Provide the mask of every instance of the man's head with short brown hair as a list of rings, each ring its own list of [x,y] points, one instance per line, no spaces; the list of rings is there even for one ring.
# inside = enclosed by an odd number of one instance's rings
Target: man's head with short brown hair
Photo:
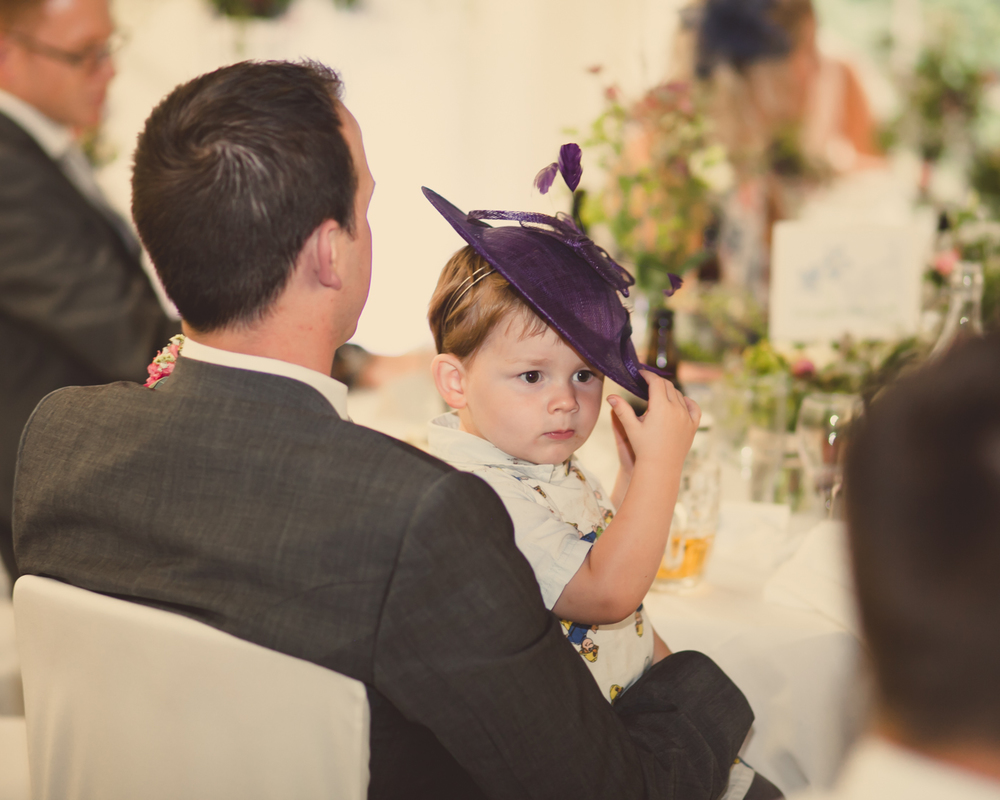
[[[149,115],[134,154],[132,210],[137,229],[167,292],[188,325],[202,333],[255,324],[268,315],[293,276],[301,250],[320,225],[331,219],[353,238],[368,228],[354,211],[359,189],[359,170],[346,135],[353,117],[339,102],[343,84],[335,71],[317,62],[241,62],[207,73],[175,88]]]

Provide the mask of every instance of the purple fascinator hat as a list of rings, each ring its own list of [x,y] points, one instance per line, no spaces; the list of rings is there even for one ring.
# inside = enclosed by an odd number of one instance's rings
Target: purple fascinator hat
[[[551,216],[531,212],[479,211],[464,212],[425,186],[422,190],[429,201],[473,249],[513,286],[532,310],[578,352],[584,360],[619,385],[643,399],[648,399],[648,387],[638,370],[649,368],[641,365],[632,342],[629,314],[618,295],[627,296],[634,279],[565,215]],[[513,225],[491,226],[485,220],[517,222]]]

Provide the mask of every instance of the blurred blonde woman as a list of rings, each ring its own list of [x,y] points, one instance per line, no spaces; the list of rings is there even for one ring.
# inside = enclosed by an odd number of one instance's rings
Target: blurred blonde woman
[[[707,86],[718,133],[738,164],[761,158],[781,134],[794,135],[803,156],[839,172],[862,166],[866,158],[878,156],[868,104],[854,70],[844,62],[821,55],[817,45],[817,20],[811,0],[707,0],[686,12],[688,36],[678,45],[678,71],[701,80]]]
[[[853,69],[845,63],[822,55],[817,47],[817,19],[811,0],[705,0],[685,11],[685,24],[675,50],[676,73],[705,88],[717,138],[726,146],[737,175],[737,187],[725,204],[719,250],[723,281],[748,290],[763,307],[767,305],[771,230],[775,221],[792,216],[802,195],[824,178],[879,163],[869,105]]]

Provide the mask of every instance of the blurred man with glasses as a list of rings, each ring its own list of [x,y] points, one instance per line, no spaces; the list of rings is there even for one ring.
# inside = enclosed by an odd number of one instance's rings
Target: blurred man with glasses
[[[13,579],[17,574],[11,542],[12,480],[20,432],[40,398],[61,386],[99,384],[121,379],[142,380],[153,353],[180,327],[166,318],[141,264],[139,244],[127,223],[109,207],[76,140],[101,122],[108,85],[115,72],[111,56],[118,43],[107,0],[0,0],[0,554]]]

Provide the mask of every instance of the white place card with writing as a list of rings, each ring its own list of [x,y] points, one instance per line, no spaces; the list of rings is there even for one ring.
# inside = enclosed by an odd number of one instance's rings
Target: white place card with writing
[[[933,228],[923,220],[905,224],[850,223],[836,224],[786,220],[775,225],[773,238],[769,314],[769,331],[772,341],[784,343],[828,343],[848,334],[857,339],[887,340],[915,334],[919,323],[922,275],[933,239]]]

